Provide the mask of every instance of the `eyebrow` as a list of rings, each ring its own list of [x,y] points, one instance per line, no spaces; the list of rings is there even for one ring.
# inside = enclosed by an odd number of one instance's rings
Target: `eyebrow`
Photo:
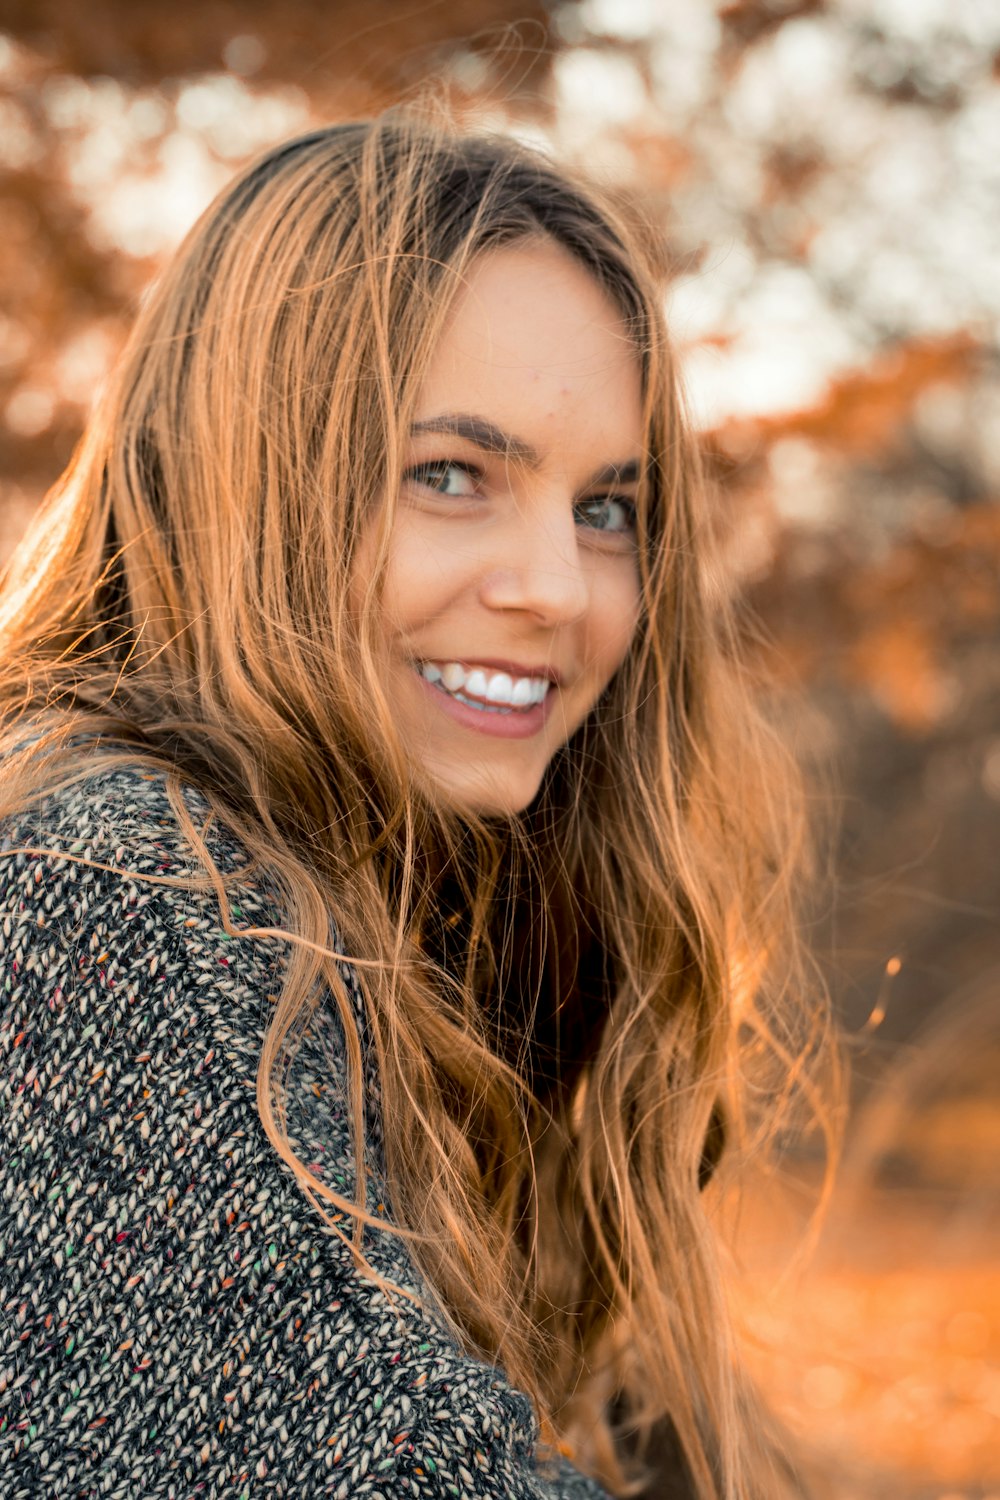
[[[507,432],[485,418],[467,413],[450,413],[413,423],[410,434],[441,433],[459,437],[484,451],[533,469],[541,468],[542,461],[538,449],[527,440]],[[638,481],[640,465],[636,459],[622,463],[606,465],[591,477],[590,484],[626,484]]]

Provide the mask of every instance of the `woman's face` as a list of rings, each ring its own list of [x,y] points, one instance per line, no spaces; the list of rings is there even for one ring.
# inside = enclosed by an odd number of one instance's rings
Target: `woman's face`
[[[628,651],[640,610],[633,507],[644,444],[638,359],[619,312],[589,273],[563,249],[540,241],[490,252],[475,263],[428,371],[420,396],[393,530],[382,607],[388,696],[400,735],[416,770],[442,802],[457,810],[513,815],[533,801],[551,759],[591,711]]]

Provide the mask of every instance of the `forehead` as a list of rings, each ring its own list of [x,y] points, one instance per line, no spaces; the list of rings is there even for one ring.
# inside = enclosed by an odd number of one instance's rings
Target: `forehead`
[[[590,272],[564,249],[546,240],[509,246],[482,254],[471,266],[428,367],[418,403],[417,420],[478,401],[493,421],[522,430],[526,423],[555,430],[569,421],[584,422],[591,436],[622,451],[642,447],[641,374],[638,354],[620,311]]]

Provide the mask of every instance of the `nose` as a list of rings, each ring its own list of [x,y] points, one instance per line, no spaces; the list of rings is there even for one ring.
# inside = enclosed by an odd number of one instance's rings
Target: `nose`
[[[559,507],[560,514],[517,515],[504,530],[503,537],[495,538],[480,581],[480,598],[487,607],[498,610],[521,611],[550,626],[572,623],[583,615],[590,601],[590,584],[570,504],[563,498]]]

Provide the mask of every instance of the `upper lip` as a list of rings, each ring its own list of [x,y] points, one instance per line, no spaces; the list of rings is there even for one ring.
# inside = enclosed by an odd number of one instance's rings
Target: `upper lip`
[[[419,660],[442,666],[450,662],[456,662],[467,670],[479,667],[505,672],[513,678],[526,678],[545,679],[558,686],[563,681],[562,674],[556,669],[547,665],[532,665],[505,660],[482,657],[444,656],[440,657],[423,657]]]

